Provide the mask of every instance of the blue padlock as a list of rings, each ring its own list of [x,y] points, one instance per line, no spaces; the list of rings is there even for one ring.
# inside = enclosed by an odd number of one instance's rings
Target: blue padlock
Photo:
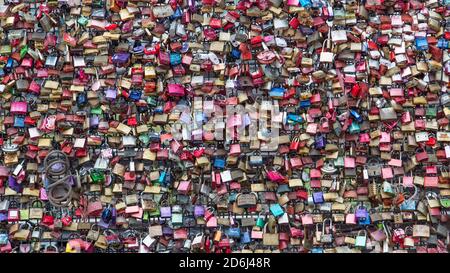
[[[215,158],[214,163],[214,167],[216,168],[223,169],[225,166],[225,160],[222,158]]]
[[[163,184],[165,182],[166,176],[166,171],[162,171],[160,174],[158,181],[159,184]]]
[[[76,102],[78,106],[84,106],[87,102],[87,96],[85,92],[80,92],[82,93],[79,93],[76,99]]]
[[[135,101],[139,101],[142,95],[142,92],[137,90],[132,90],[129,95],[129,98]]]
[[[240,238],[241,236],[241,234],[240,227],[230,227],[228,230],[228,236],[232,238]]]
[[[251,242],[250,232],[248,230],[244,232],[243,231],[241,237],[240,242],[244,244],[247,244]]]
[[[290,192],[290,189],[288,184],[279,184],[278,189],[277,187],[277,192],[278,194],[282,194],[288,192]]]
[[[172,20],[174,20],[182,17],[183,13],[180,7],[176,7],[178,8],[174,11],[174,15],[173,13],[169,18]]]
[[[106,223],[109,223],[112,219],[112,211],[110,206],[109,206],[103,210],[101,215],[101,219]]]
[[[319,247],[315,247],[311,249],[311,253],[323,253],[323,248]]]
[[[302,116],[290,113],[288,113],[287,116],[286,122],[289,123],[301,123],[305,120],[302,117]]]
[[[180,53],[170,53],[170,63],[173,67],[174,66],[181,64],[182,57]]]
[[[170,172],[168,170],[165,175],[164,186],[168,186],[172,184],[172,176]]]
[[[400,210],[403,211],[414,211],[416,210],[417,202],[414,200],[405,200],[400,206]]]
[[[14,64],[14,60],[11,58],[10,57],[7,61],[7,62],[4,68],[5,72],[6,73],[10,73],[12,71]]]
[[[415,45],[417,50],[424,51],[428,50],[428,42],[426,37],[416,37],[415,41]]]
[[[231,57],[235,59],[240,59],[241,55],[241,53],[239,49],[237,48],[233,48],[231,52]]]
[[[285,93],[285,89],[281,87],[273,87],[269,93],[269,96],[273,98],[283,98],[283,97]]]
[[[14,122],[13,126],[17,128],[24,128],[25,126],[25,118],[22,116],[15,116],[14,118]]]
[[[308,100],[304,100],[300,101],[300,107],[302,108],[306,108],[311,106],[311,103],[309,99]]]
[[[228,198],[228,202],[231,203],[235,202],[238,194],[236,192],[232,192],[232,194],[231,192]]]
[[[201,112],[196,112],[195,115],[195,121],[199,124],[197,125],[201,125],[203,122],[207,121],[207,118],[205,113]]]
[[[352,109],[353,110],[350,110],[351,115],[356,119],[358,123],[361,123],[363,120],[362,116],[356,111]]]
[[[270,211],[275,217],[279,217],[283,215],[284,213],[284,211],[282,207],[278,204],[272,204],[270,207]]]
[[[438,41],[437,47],[441,49],[448,49],[449,45],[449,43],[446,39],[442,38],[441,37]]]
[[[161,105],[159,105],[153,109],[154,113],[161,114],[163,113],[163,106]]]
[[[366,215],[368,216],[365,218],[361,218],[363,219],[358,220],[358,224],[361,225],[370,225],[371,223],[370,215]]]
[[[300,0],[300,3],[302,7],[306,8],[310,8],[312,4],[310,0]]]

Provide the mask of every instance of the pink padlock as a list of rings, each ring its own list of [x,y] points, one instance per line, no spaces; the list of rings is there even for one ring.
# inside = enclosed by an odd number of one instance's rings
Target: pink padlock
[[[43,186],[40,190],[40,199],[44,201],[47,201],[48,199],[47,193],[44,187]]]

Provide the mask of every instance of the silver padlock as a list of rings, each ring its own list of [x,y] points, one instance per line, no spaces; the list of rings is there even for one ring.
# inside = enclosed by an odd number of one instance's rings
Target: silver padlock
[[[23,165],[24,161],[21,162],[21,163],[16,166],[13,172],[13,175],[17,177],[23,168]]]
[[[6,199],[5,199],[1,201],[0,202],[0,211],[7,211],[9,207],[10,201]]]
[[[189,250],[190,249],[192,244],[192,240],[188,238],[188,239],[185,240],[183,247],[185,250]]]

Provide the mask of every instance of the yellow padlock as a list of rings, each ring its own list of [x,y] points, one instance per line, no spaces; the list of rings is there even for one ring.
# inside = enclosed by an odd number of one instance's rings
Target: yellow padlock
[[[216,242],[219,242],[221,239],[222,235],[222,231],[220,229],[215,232],[213,240]]]
[[[81,251],[81,245],[77,242],[73,240],[71,240],[66,244],[66,248],[65,252],[68,253],[80,253]]]

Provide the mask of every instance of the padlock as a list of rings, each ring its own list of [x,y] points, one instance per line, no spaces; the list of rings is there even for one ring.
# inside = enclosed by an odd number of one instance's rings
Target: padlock
[[[367,235],[367,231],[365,230],[359,230],[355,240],[355,246],[358,247],[364,248],[366,247]],[[363,235],[361,235],[361,232],[363,232]]]

